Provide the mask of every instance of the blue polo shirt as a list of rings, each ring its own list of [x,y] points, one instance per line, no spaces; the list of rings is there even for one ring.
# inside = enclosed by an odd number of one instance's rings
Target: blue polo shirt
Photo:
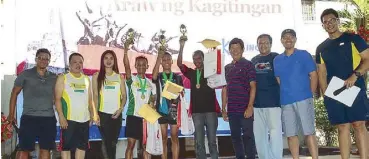
[[[288,56],[284,53],[277,56],[274,60],[274,72],[275,76],[280,78],[280,97],[281,105],[285,105],[290,104],[310,98],[314,97],[310,86],[310,78],[309,73],[316,71],[316,65],[310,53],[304,50],[295,49],[293,54]]]

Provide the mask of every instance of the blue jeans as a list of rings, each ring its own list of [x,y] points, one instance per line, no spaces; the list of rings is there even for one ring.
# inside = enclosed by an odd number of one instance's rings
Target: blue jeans
[[[247,157],[247,159],[255,159],[256,150],[253,129],[253,117],[249,118],[245,118],[243,113],[236,113],[238,114],[229,113],[228,116],[231,133],[231,136],[234,149],[236,155],[236,159],[245,159],[245,153]],[[241,138],[242,133],[243,134],[243,138]]]
[[[283,145],[282,126],[281,107],[274,107],[272,108],[254,108],[254,130],[256,146],[258,154],[259,159],[283,159]]]
[[[218,118],[216,113],[214,112],[211,112],[207,113],[193,113],[192,116],[195,128],[195,146],[196,158],[199,159],[206,159],[205,138],[205,126],[206,128],[206,132],[210,154],[212,159],[218,159],[218,150],[216,140],[216,133],[218,125]]]

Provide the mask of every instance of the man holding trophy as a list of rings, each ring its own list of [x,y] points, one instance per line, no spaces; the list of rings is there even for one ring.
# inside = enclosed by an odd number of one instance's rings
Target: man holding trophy
[[[177,60],[177,64],[183,74],[189,79],[191,84],[190,105],[190,110],[194,122],[195,130],[195,143],[196,159],[202,159],[206,158],[205,141],[205,126],[206,128],[206,133],[209,144],[209,148],[210,154],[212,159],[218,159],[218,150],[216,140],[216,133],[218,125],[217,112],[220,112],[219,105],[217,104],[215,90],[207,85],[207,79],[204,78],[204,63],[204,54],[202,51],[198,50],[193,53],[193,61],[196,67],[195,69],[190,68],[182,63],[184,46],[187,39],[186,35],[180,38],[180,47],[179,54]]]
[[[129,29],[128,34],[128,38],[125,44],[124,51],[124,56],[123,61],[125,69],[126,75],[126,83],[128,87],[129,93],[129,102],[127,111],[126,126],[126,136],[128,139],[128,144],[125,155],[126,159],[132,159],[133,157],[132,153],[135,146],[136,140],[141,140],[142,142],[143,136],[143,118],[137,113],[143,105],[148,103],[153,106],[155,99],[156,90],[156,86],[145,76],[146,71],[149,67],[147,58],[143,56],[136,57],[135,62],[135,67],[137,70],[137,75],[132,75],[131,72],[128,56],[128,51],[129,47],[133,42],[134,33],[133,29]],[[144,158],[149,158],[150,155],[144,150]]]
[[[162,92],[167,81],[169,81],[178,85],[181,86],[183,85],[182,77],[178,73],[173,73],[171,69],[173,61],[171,54],[167,52],[167,46],[166,39],[164,35],[164,31],[162,31],[162,35],[159,36],[160,44],[159,50],[155,66],[153,72],[152,82],[156,84],[157,90],[157,99],[156,106],[158,113],[162,116],[159,120],[159,124],[161,124],[161,128],[163,144],[163,150],[162,159],[167,159],[167,142],[168,138],[167,136],[168,126],[169,123],[171,131],[172,159],[178,159],[179,155],[178,127],[177,122],[178,105],[180,101],[180,96],[176,99],[172,99],[170,100],[162,96]],[[159,68],[161,64],[164,72],[159,73]],[[181,31],[186,28],[182,23],[181,27]],[[181,33],[185,35],[185,31]],[[181,39],[186,37],[183,35]]]

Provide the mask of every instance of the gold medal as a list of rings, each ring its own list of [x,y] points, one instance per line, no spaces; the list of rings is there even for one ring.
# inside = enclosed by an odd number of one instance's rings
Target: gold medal
[[[145,99],[145,95],[143,93],[141,96],[141,99]]]
[[[200,84],[196,84],[196,88],[199,89],[200,88]]]

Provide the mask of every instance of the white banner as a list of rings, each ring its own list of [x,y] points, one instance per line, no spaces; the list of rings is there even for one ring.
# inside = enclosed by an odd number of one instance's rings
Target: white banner
[[[192,62],[192,53],[196,50],[207,50],[199,42],[206,38],[214,39],[223,43],[219,46],[226,55],[226,64],[230,61],[228,46],[230,40],[235,37],[243,38],[245,45],[245,57],[250,59],[258,53],[256,42],[257,36],[263,33],[270,34],[277,41],[273,45],[273,50],[283,50],[279,41],[282,30],[286,28],[294,28],[296,21],[295,17],[293,0],[31,0],[16,0],[16,42],[17,64],[23,62],[34,63],[34,53],[38,48],[45,47],[52,51],[52,59],[50,65],[63,68],[67,61],[67,56],[72,52],[81,52],[85,57],[85,69],[99,69],[100,56],[104,50],[113,48],[118,54],[118,58],[122,59],[122,44],[124,40],[124,36],[128,29],[132,28],[137,31],[136,41],[134,47],[135,52],[132,52],[132,58],[138,54],[136,52],[144,53],[149,59],[150,65],[154,66],[155,61],[156,47],[160,30],[165,30],[165,35],[168,41],[170,53],[177,54],[179,48],[180,24],[186,24],[188,32],[188,40],[185,47],[184,60]],[[121,63],[120,70],[124,70]]]

